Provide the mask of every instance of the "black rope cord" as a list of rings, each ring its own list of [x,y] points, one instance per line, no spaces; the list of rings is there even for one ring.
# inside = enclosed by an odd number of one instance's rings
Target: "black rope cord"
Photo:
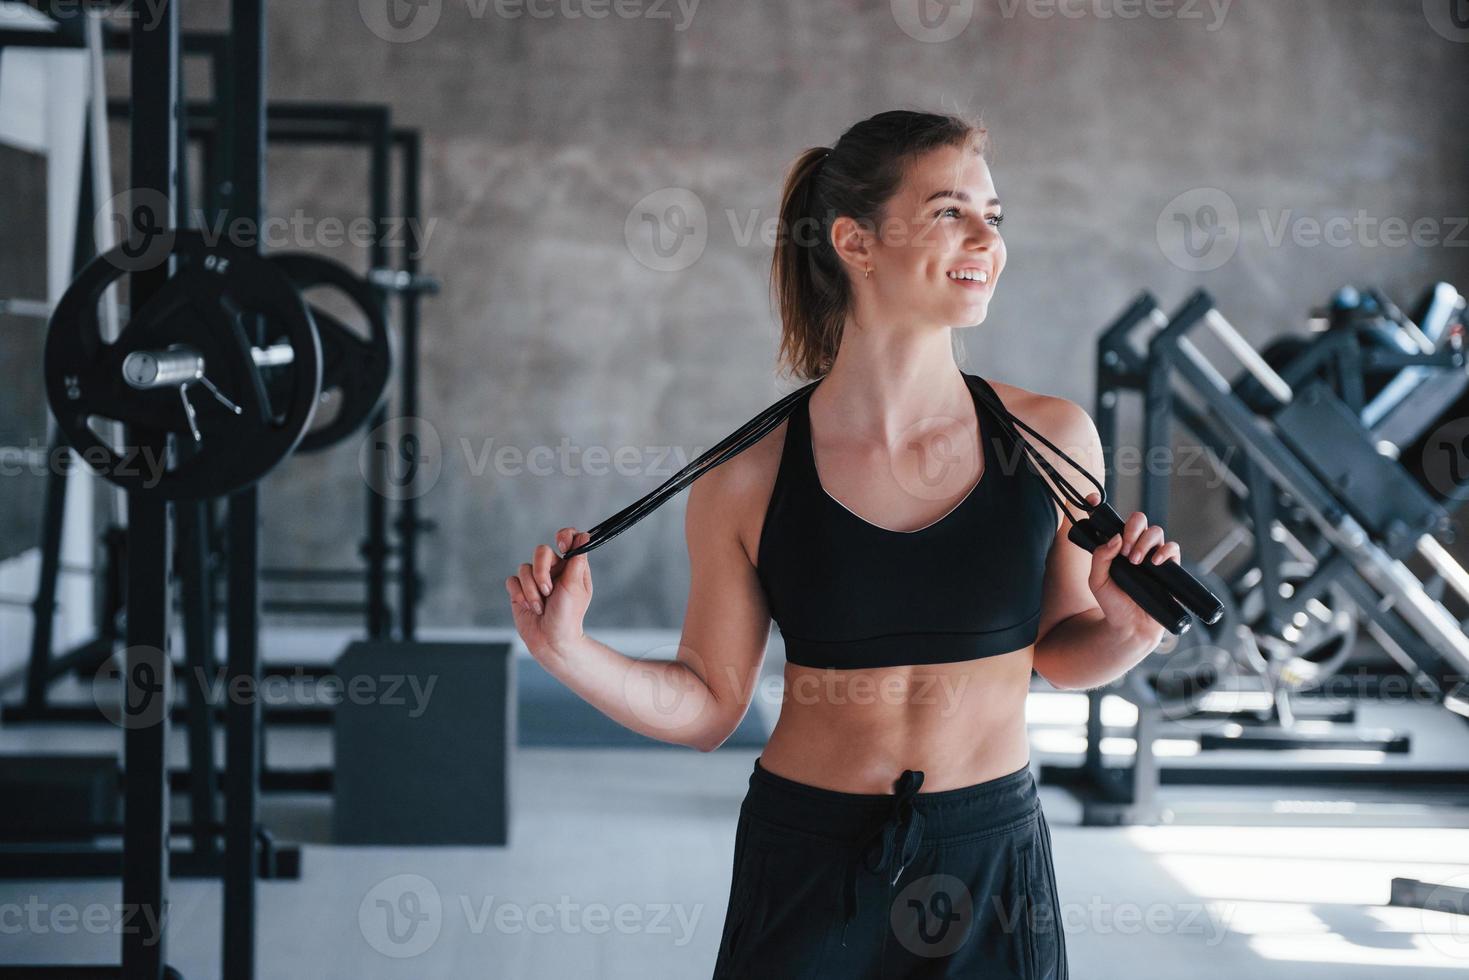
[[[737,455],[779,425],[792,411],[797,401],[823,380],[817,379],[787,395],[761,412],[650,493],[589,530],[589,540],[563,553],[561,557],[566,559],[589,552],[631,527],[710,469]],[[1051,477],[1050,481],[1042,479],[1048,494],[1072,524],[1078,521],[1052,487],[1053,481],[1067,499],[1085,513],[1107,501],[1105,488],[1086,469],[1023,421],[1015,418],[993,393],[987,382],[980,378],[979,394],[1034,464],[1038,463]],[[1083,496],[1050,465],[1014,428],[1017,424],[1033,434],[1080,472],[1096,487],[1101,499],[1098,505],[1089,505]]]

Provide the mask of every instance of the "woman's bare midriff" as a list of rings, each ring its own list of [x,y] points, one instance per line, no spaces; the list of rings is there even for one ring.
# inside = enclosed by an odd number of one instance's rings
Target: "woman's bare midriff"
[[[957,663],[860,669],[814,669],[788,663],[784,670],[785,687],[779,720],[760,758],[761,766],[775,774],[812,786],[852,793],[889,793],[904,768],[924,771],[923,793],[960,788],[1008,774],[1026,766],[1030,758],[1025,712],[1034,648],[1026,647],[1010,653]]]

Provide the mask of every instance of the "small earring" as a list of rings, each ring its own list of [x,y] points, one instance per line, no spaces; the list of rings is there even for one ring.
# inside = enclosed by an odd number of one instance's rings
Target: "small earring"
[[[870,279],[871,271],[872,271],[870,267],[868,267],[865,272],[864,279]]]

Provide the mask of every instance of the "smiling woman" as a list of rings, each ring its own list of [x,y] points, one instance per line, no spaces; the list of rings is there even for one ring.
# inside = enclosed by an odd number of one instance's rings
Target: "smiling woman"
[[[1000,204],[984,154],[986,130],[954,116],[897,110],[856,123],[833,146],[808,149],[795,160],[784,189],[771,277],[783,325],[779,358],[805,385],[707,454],[712,464],[666,486],[588,533],[565,527],[506,583],[517,628],[532,654],[555,676],[610,717],[643,734],[707,751],[723,743],[744,718],[774,618],[786,652],[784,701],[740,811],[730,898],[715,975],[1066,977],[1067,961],[1047,828],[1031,766],[1024,710],[1033,669],[1060,688],[1105,683],[1153,649],[1162,630],[1107,575],[1122,551],[1177,558],[1177,547],[1134,513],[1122,534],[1091,552],[1068,540],[1060,507],[1015,428],[1026,427],[1057,455],[1035,459],[1091,476],[1102,471],[1101,448],[1091,419],[1075,404],[960,371],[954,329],[982,324],[1006,263]],[[696,477],[686,512],[692,583],[677,659],[634,662],[582,633],[592,583],[587,553]]]

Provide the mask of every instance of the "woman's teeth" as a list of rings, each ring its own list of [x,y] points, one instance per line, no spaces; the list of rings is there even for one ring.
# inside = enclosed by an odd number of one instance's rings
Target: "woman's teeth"
[[[976,281],[982,283],[989,283],[989,272],[982,270],[965,269],[967,270],[952,271],[948,273],[948,278],[956,280]]]

